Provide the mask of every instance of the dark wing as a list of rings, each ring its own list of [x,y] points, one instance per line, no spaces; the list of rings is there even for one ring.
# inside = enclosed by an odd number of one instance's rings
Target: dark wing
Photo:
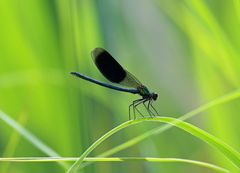
[[[95,48],[92,52],[92,57],[94,62],[101,73],[111,82],[120,84],[124,86],[135,88],[137,88],[137,87],[142,84],[137,80],[135,76],[134,76],[123,68],[112,56],[110,56],[112,55],[102,48]]]

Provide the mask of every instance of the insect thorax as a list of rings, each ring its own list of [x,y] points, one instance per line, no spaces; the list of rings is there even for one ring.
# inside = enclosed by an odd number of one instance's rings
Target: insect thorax
[[[150,96],[150,94],[151,94],[146,86],[142,85],[137,88],[139,90],[139,94],[143,97],[145,98]]]

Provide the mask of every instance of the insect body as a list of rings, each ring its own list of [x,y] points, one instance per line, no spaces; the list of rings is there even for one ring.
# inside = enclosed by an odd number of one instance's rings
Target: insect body
[[[99,70],[103,75],[106,78],[113,83],[116,83],[123,86],[125,86],[128,88],[125,88],[105,83],[101,82],[97,80],[84,75],[78,72],[71,72],[71,75],[72,74],[83,79],[102,86],[112,89],[124,92],[126,92],[134,94],[138,94],[143,97],[141,98],[133,101],[131,105],[129,107],[129,119],[131,119],[131,107],[133,110],[134,116],[134,120],[136,117],[135,110],[141,115],[144,117],[143,114],[136,108],[141,104],[143,104],[146,109],[151,117],[154,116],[158,115],[158,113],[154,107],[152,106],[152,102],[157,100],[158,96],[158,94],[149,91],[147,87],[142,84],[136,77],[122,67],[107,51],[102,48],[95,48],[91,53],[93,60],[95,64]]]

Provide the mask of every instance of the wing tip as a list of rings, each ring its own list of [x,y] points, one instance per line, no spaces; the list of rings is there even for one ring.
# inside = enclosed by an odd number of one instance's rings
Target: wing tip
[[[94,49],[93,49],[91,53],[92,57],[95,58],[99,56],[101,54],[106,51],[105,49],[98,47]]]

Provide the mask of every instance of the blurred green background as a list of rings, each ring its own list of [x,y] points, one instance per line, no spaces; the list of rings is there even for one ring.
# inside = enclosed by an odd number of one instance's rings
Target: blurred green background
[[[90,51],[96,47],[105,47],[114,57],[143,83],[159,94],[159,98],[154,104],[161,114],[165,116],[178,117],[198,106],[239,87],[240,65],[240,0],[234,0],[130,0],[115,1],[109,0],[40,0],[36,1],[28,0],[0,0],[0,110],[6,113],[25,127],[61,156],[78,156],[99,137],[114,127],[128,119],[128,106],[137,96],[106,89],[76,78],[70,75],[69,71],[77,71],[102,81],[106,81],[98,71],[90,56]],[[221,154],[198,139],[178,129],[173,128],[164,133],[147,139],[133,147],[115,154],[114,156],[173,157],[199,160],[217,164],[234,172],[239,172]],[[218,137],[240,151],[239,124],[240,101],[235,101],[225,105],[219,106],[190,120],[190,122]],[[84,168],[82,172],[130,172],[147,173],[160,172],[169,173],[176,172],[180,173],[193,172],[197,173],[211,171],[200,167],[185,164],[161,163],[125,162],[127,163],[96,163]],[[4,122],[0,119],[0,151],[1,157],[34,156],[48,156],[21,136]],[[140,134],[160,125],[155,123],[143,123],[126,129],[110,138],[90,155],[95,156]],[[20,173],[65,172],[58,163],[0,163],[0,172]]]

